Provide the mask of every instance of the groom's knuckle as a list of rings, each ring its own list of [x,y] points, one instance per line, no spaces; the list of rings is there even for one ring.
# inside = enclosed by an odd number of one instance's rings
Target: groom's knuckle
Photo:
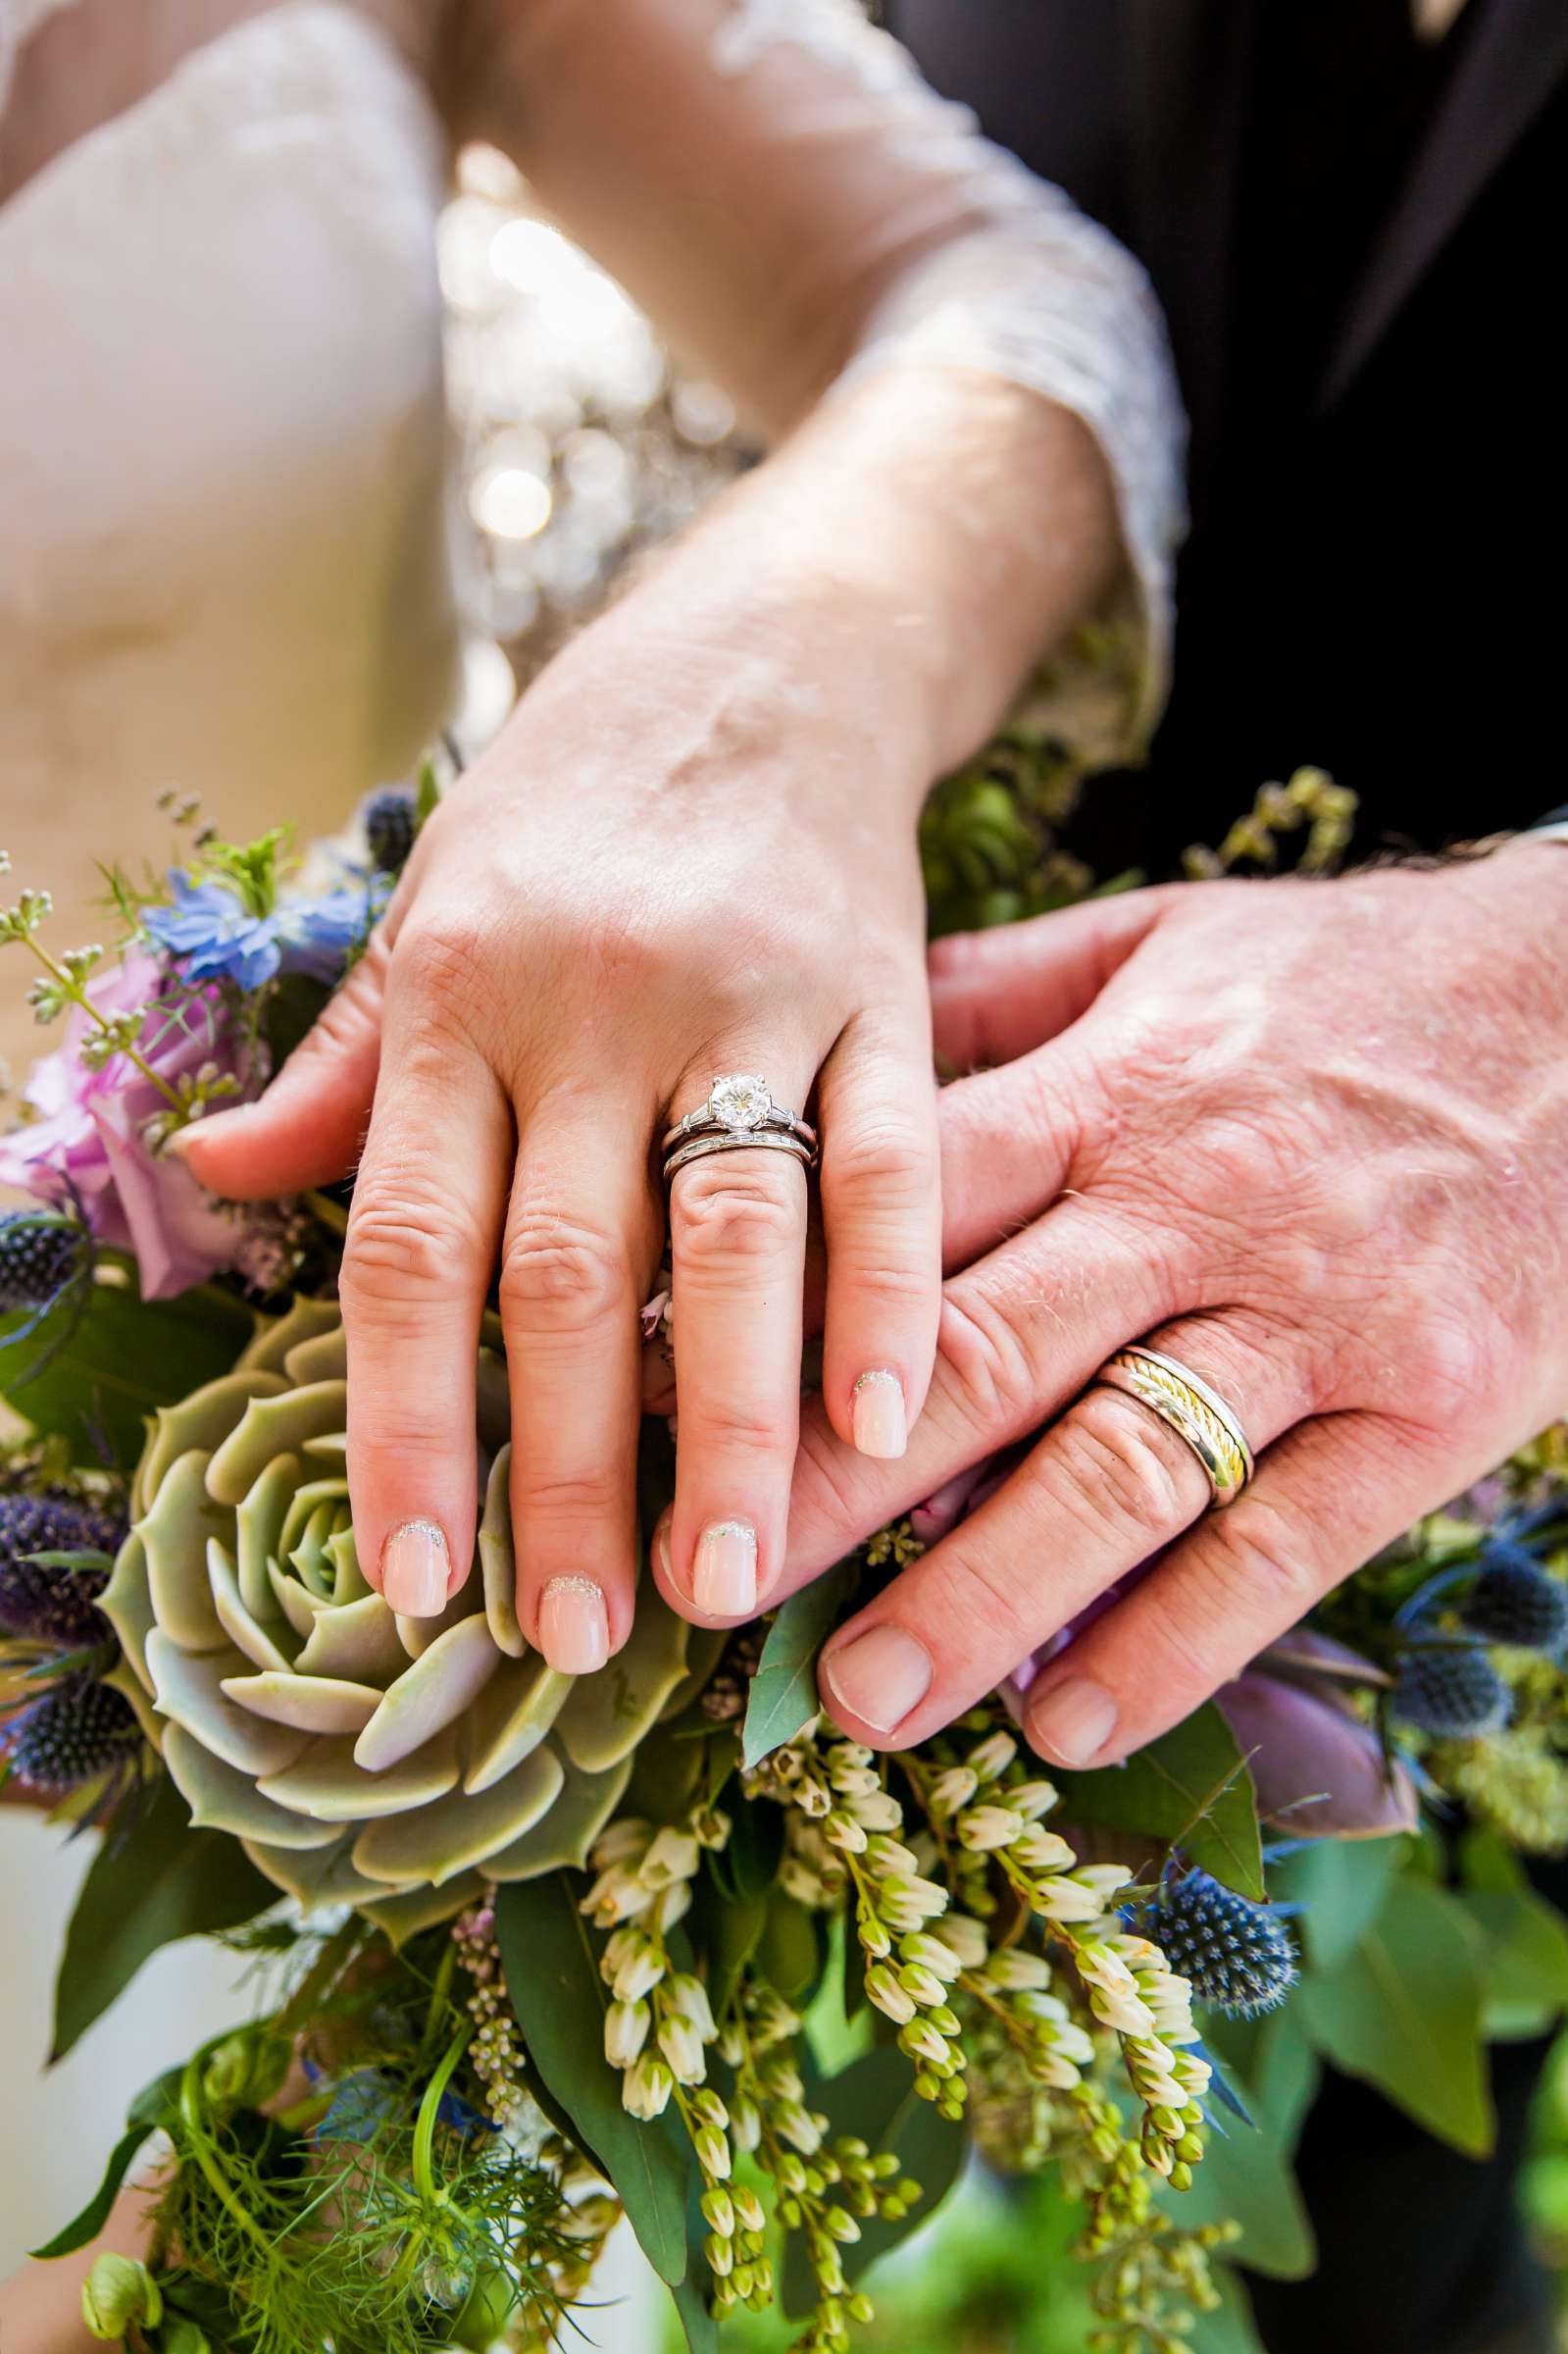
[[[961,1299],[950,1291],[942,1302],[938,1352],[953,1375],[965,1422],[974,1432],[988,1437],[1016,1428],[1032,1411],[1037,1388],[1035,1360],[1021,1324],[976,1286],[970,1299]]]
[[[485,988],[483,947],[480,928],[468,918],[448,915],[406,926],[398,939],[394,965],[400,987],[428,1006],[437,1009],[481,998]]]
[[[824,1185],[829,1191],[841,1188],[881,1211],[894,1211],[924,1203],[937,1187],[937,1168],[935,1142],[901,1123],[873,1118],[849,1123],[834,1138],[824,1167]]]
[[[1048,1488],[1070,1514],[1093,1533],[1125,1545],[1129,1530],[1147,1535],[1151,1545],[1188,1523],[1201,1507],[1203,1475],[1187,1444],[1145,1408],[1109,1391],[1093,1391],[1060,1423],[1041,1448],[1040,1470]]]

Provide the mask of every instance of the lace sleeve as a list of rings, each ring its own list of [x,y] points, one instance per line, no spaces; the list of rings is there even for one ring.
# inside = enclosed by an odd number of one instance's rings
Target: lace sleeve
[[[970,113],[936,96],[897,42],[871,25],[852,0],[466,0],[469,38],[456,78],[476,111],[468,126],[515,152],[542,200],[769,435],[783,435],[831,389],[902,365],[987,372],[1077,413],[1098,439],[1114,482],[1128,565],[1118,593],[1137,621],[1138,731],[1161,700],[1170,629],[1170,566],[1182,526],[1182,416],[1160,315],[1142,271],[1108,233],[979,133]],[[1128,682],[1123,664],[1116,696],[1126,750]]]
[[[868,22],[854,0],[737,0],[714,40],[714,63],[729,76],[752,73],[783,44],[804,50],[834,75],[851,77],[876,106],[883,152],[899,179],[914,176],[946,192],[954,212],[975,225],[907,265],[873,308],[838,382],[848,384],[880,368],[909,362],[984,370],[1037,391],[1079,415],[1096,435],[1113,478],[1122,529],[1145,635],[1138,726],[1144,731],[1163,697],[1170,655],[1172,561],[1185,526],[1183,472],[1185,422],[1161,314],[1144,272],[1113,236],[979,131],[971,110],[936,96],[899,44]]]

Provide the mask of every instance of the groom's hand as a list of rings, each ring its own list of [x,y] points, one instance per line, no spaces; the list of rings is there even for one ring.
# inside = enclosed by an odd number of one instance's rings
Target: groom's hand
[[[1332,882],[1219,883],[1141,893],[939,947],[931,959],[938,1044],[961,1064],[1000,1063],[944,1091],[942,1121],[948,1281],[936,1382],[905,1459],[885,1465],[857,1458],[812,1413],[796,1472],[785,1584],[796,1586],[981,1458],[1039,1437],[979,1510],[887,1586],[828,1647],[821,1689],[837,1721],[877,1747],[902,1746],[936,1730],[1164,1548],[1158,1566],[1086,1627],[1030,1690],[1027,1730],[1045,1756],[1072,1766],[1116,1760],[1179,1720],[1414,1517],[1449,1498],[1568,1407],[1568,850],[1522,842],[1493,857],[1435,872],[1382,871]],[[1109,1356],[1135,1338],[1183,1362],[1230,1404],[1257,1456],[1256,1479],[1231,1509],[1210,1514],[1208,1477],[1182,1438],[1134,1398],[1088,1384]]]

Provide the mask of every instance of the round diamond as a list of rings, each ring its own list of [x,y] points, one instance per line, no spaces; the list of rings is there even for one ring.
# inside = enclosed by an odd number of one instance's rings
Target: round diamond
[[[711,1092],[710,1102],[713,1115],[729,1128],[746,1130],[760,1127],[766,1119],[771,1100],[765,1080],[758,1074],[737,1073],[716,1078]]]

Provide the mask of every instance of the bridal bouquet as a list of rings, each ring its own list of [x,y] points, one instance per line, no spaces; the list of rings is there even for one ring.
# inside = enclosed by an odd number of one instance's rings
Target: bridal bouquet
[[[56,949],[41,890],[0,912],[0,936],[59,1041],[35,1067],[0,1161],[0,1378],[13,1414],[0,1453],[0,1773],[95,1847],[60,1962],[53,2049],[65,2053],[163,1942],[202,1933],[254,1959],[254,2020],[173,2064],[134,2102],[95,2195],[40,2255],[68,2256],[115,2226],[83,2291],[88,2329],[142,2354],[493,2354],[561,2337],[613,2225],[627,2218],[700,2351],[779,2305],[811,2354],[838,2354],[869,2316],[868,2270],[936,2208],[969,2160],[1056,2175],[1074,2258],[1041,2256],[1040,2300],[1088,2296],[1092,2342],[1130,2354],[1253,2342],[1222,2250],[1287,2274],[1313,2260],[1289,2156],[1322,2058],[1365,2076],[1465,2150],[1487,2148],[1486,2037],[1540,2030],[1568,2001],[1568,1936],[1516,1859],[1568,1847],[1568,1442],[1556,1431],[1420,1528],[1207,1708],[1118,1770],[1045,1776],[1018,1741],[1007,1690],[913,1752],[882,1758],[840,1736],[817,1706],[815,1652],[855,1599],[953,1523],[963,1501],[936,1497],[757,1625],[727,1637],[690,1629],[644,1584],[632,1641],[600,1673],[575,1680],[546,1668],[518,1626],[508,1504],[507,1375],[496,1317],[481,1332],[477,1434],[483,1499],[475,1574],[436,1620],[394,1616],[358,1562],[344,1473],[346,1358],[335,1291],[345,1196],[231,1207],[206,1198],[168,1142],[211,1105],[255,1095],[359,955],[436,788],[374,800],[356,837],[290,870],[278,836],[235,846],[200,831],[188,806],[168,881],[112,881],[119,945]],[[1075,779],[1029,720],[934,800],[925,837],[935,925],[1006,919],[1087,888],[1053,838]],[[1296,826],[1329,855],[1341,804],[1312,776],[1267,793],[1237,840],[1250,857]],[[640,1462],[645,1529],[673,1493],[671,1433],[650,1417]],[[116,2198],[138,2163],[143,2225]]]

